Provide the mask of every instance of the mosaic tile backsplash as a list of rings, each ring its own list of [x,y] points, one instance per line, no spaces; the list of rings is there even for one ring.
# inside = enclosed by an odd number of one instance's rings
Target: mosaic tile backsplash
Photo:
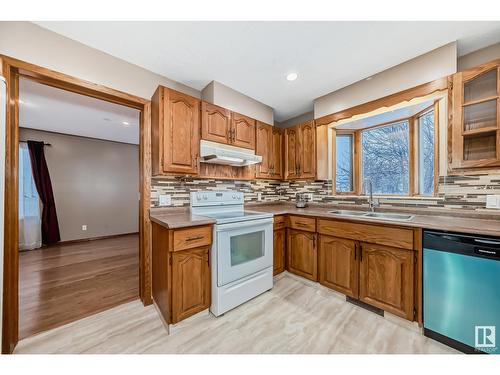
[[[180,179],[172,177],[152,177],[151,204],[154,208],[159,206],[159,194],[171,194],[173,206],[189,206],[190,191],[215,190],[231,190],[242,191],[247,202],[256,201],[270,202],[285,201],[293,201],[296,193],[311,193],[313,202],[320,203],[328,203],[342,205],[367,205],[367,197],[331,196],[332,182],[328,180],[308,181],[266,181],[262,180],[248,181],[232,181],[212,179],[200,179],[194,178]],[[381,206],[389,206],[452,209],[467,209],[472,210],[485,209],[486,194],[500,194],[500,173],[490,174],[481,175],[440,177],[438,192],[438,197],[420,198],[380,198]]]

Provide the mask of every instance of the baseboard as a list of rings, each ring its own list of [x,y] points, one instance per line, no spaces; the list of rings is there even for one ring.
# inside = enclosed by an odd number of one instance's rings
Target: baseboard
[[[138,232],[131,232],[129,233],[118,234],[103,236],[95,237],[79,239],[62,241],[46,246],[41,247],[43,248],[47,248],[53,246],[65,245],[70,244],[74,244],[84,242],[94,241],[99,240],[109,239],[121,237],[134,235],[138,235],[140,233]]]

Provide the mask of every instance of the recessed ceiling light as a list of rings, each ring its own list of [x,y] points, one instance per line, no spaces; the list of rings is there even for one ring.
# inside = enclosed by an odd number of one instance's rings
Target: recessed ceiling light
[[[131,124],[129,122],[123,121],[122,124],[126,126],[129,126]]]
[[[293,81],[297,79],[298,75],[297,73],[289,73],[288,75],[287,73],[286,79],[289,81]]]

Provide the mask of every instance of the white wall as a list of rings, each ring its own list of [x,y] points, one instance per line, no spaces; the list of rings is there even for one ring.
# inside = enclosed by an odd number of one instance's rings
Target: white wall
[[[463,56],[458,59],[458,70],[461,71],[493,60],[500,59],[500,43],[496,43],[498,44],[491,45],[487,47],[473,52]]]
[[[323,116],[353,107],[357,105],[381,98],[394,93],[455,73],[457,70],[457,47],[455,42],[454,42],[408,61],[376,74],[369,80],[363,80],[316,99],[314,102],[314,118],[319,118]]]
[[[292,118],[290,118],[278,124],[277,126],[281,128],[286,128],[291,127],[304,122],[309,121],[314,119],[314,113],[315,112],[311,111]]]
[[[274,117],[273,108],[243,94],[235,90],[216,81],[213,81],[203,89],[201,93],[202,99],[213,104],[229,109],[236,112],[253,118],[268,124],[274,125]]]
[[[0,22],[0,54],[16,58],[99,84],[147,99],[150,99],[158,85],[163,85],[199,98],[202,94],[194,89],[107,54],[28,22]]]

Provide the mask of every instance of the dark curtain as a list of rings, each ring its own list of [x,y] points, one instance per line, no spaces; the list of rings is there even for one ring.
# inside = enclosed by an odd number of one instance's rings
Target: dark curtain
[[[58,222],[51,181],[44,153],[44,143],[35,141],[27,141],[30,157],[33,176],[38,193],[43,205],[41,220],[42,232],[42,244],[52,244],[60,241],[60,235]]]

